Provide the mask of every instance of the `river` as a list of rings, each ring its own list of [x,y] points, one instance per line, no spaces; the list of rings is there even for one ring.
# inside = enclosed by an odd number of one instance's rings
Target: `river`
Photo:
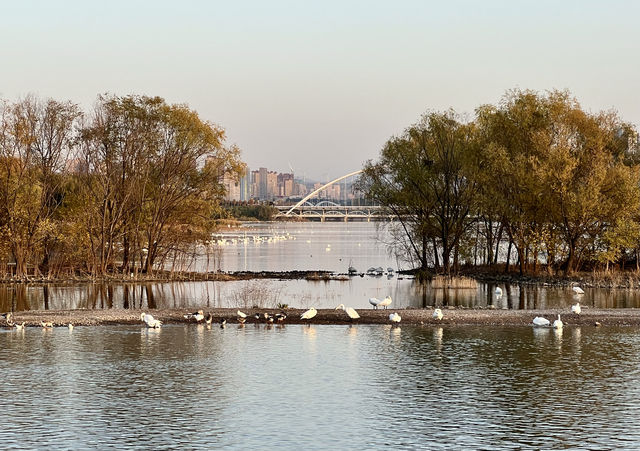
[[[0,442],[5,449],[344,449],[636,449],[640,448],[639,399],[640,391],[640,331],[636,328],[566,328],[562,331],[524,327],[484,327],[296,326],[274,327],[258,326],[215,328],[192,325],[171,325],[155,330],[132,326],[58,328],[54,329],[0,330],[2,384],[0,394],[6,406],[0,425]]]
[[[207,258],[203,256],[182,270],[263,271],[322,270],[346,274],[349,266],[354,266],[361,274],[371,267],[382,267],[386,273],[381,276],[365,275],[326,281],[286,280],[256,280],[221,282],[73,284],[38,285],[0,284],[0,311],[71,309],[140,308],[275,307],[279,305],[301,308],[332,308],[341,303],[356,308],[369,308],[368,298],[392,296],[394,308],[448,306],[469,308],[530,309],[565,308],[579,301],[585,308],[640,308],[640,294],[634,290],[585,288],[585,296],[575,296],[571,289],[563,287],[500,285],[504,295],[494,295],[495,285],[474,282],[468,288],[448,288],[431,284],[420,284],[411,278],[396,274],[397,269],[407,269],[409,265],[395,258],[387,245],[393,240],[386,231],[376,229],[379,224],[363,222],[291,223],[249,223],[238,229],[227,228],[215,238],[219,243]]]

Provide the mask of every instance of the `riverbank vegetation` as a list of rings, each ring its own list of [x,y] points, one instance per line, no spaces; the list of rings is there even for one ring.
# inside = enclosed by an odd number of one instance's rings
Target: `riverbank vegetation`
[[[587,111],[566,91],[539,92],[515,90],[507,92],[498,104],[478,106],[472,119],[467,120],[453,111],[427,113],[400,136],[392,137],[383,147],[378,161],[368,161],[356,187],[389,210],[399,221],[387,225],[393,229],[395,252],[423,272],[458,273],[463,265],[480,265],[508,270],[513,263],[521,275],[528,273],[571,274],[583,270],[608,272],[614,267],[640,269],[640,168],[638,158],[637,131],[612,111],[594,113]]]
[[[166,268],[178,259],[191,256],[196,246],[206,245],[213,231],[223,189],[218,179],[225,172],[238,173],[242,168],[237,147],[225,144],[224,129],[203,120],[185,105],[172,105],[157,97],[135,96],[100,96],[92,112],[83,112],[74,103],[29,97],[13,103],[5,101],[0,103],[0,273],[18,278],[87,274],[101,276],[111,273],[150,273],[156,268]]]

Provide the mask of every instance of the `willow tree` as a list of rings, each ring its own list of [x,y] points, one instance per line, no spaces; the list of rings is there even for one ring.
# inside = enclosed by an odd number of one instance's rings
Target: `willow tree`
[[[477,184],[475,180],[477,150],[474,125],[461,122],[453,111],[442,113],[432,113],[424,115],[420,122],[406,129],[401,136],[391,138],[382,149],[379,162],[368,161],[357,184],[357,189],[392,212],[401,226],[413,259],[418,261],[421,269],[426,271],[432,257],[438,266],[440,253],[442,271],[446,274],[450,273],[453,258],[462,238],[474,219],[472,215],[477,201]]]
[[[15,103],[3,103],[0,107],[0,216],[2,220],[2,236],[7,243],[16,265],[16,275],[21,278],[27,274],[27,265],[32,264],[37,269],[46,269],[50,250],[56,239],[54,217],[62,199],[60,193],[62,177],[74,137],[74,124],[80,113],[78,107],[70,102],[60,102],[50,99],[43,101],[32,96]]]
[[[638,176],[636,168],[625,165],[621,131],[627,127],[612,113],[591,114],[582,110],[579,104],[567,91],[551,91],[543,95],[532,91],[515,91],[508,92],[498,106],[484,106],[478,109],[478,123],[486,143],[484,148],[485,180],[493,179],[494,183],[483,184],[495,210],[499,212],[503,222],[518,251],[521,272],[524,271],[526,256],[531,254],[536,262],[539,249],[546,246],[548,263],[553,265],[557,257],[563,257],[563,268],[570,273],[578,268],[580,259],[594,252],[605,230],[624,224],[638,209]]]

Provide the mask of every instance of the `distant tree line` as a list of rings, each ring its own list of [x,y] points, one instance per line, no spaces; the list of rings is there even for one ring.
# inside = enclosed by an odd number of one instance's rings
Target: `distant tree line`
[[[20,278],[30,273],[43,276],[77,273],[99,276],[115,272],[150,272],[192,253],[195,247],[207,243],[216,225],[215,221],[223,191],[219,176],[225,171],[238,173],[242,166],[237,147],[225,145],[224,130],[202,119],[185,105],[171,105],[158,97],[105,95],[98,98],[93,111],[85,113],[74,103],[30,96],[16,102],[0,101],[0,266]]]
[[[401,135],[392,137],[383,147],[378,161],[367,161],[356,188],[391,211],[399,220],[392,225],[397,253],[404,256],[418,268],[449,274],[458,270],[462,264],[495,265],[505,262],[507,271],[513,254],[520,273],[545,271],[570,273],[587,269],[609,270],[610,265],[640,264],[640,170],[636,130],[612,111],[593,113],[587,111],[566,91],[537,92],[525,90],[514,90],[506,93],[498,104],[480,106],[471,120],[464,120],[453,111],[427,113]]]

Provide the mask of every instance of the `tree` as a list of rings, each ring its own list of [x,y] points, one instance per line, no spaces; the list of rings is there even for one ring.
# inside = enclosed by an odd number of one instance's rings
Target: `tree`
[[[53,218],[62,200],[60,196],[61,177],[74,136],[74,124],[80,113],[78,107],[74,103],[51,100],[42,101],[32,97],[28,97],[14,104],[3,103],[0,107],[0,207],[3,220],[3,231],[16,264],[16,277],[26,277],[29,262],[39,268],[47,263],[50,247],[46,245],[54,235]]]
[[[429,257],[433,256],[437,267],[438,253],[442,254],[442,271],[450,275],[453,256],[463,236],[473,222],[477,199],[477,185],[475,178],[476,159],[478,155],[474,124],[463,124],[452,110],[444,113],[432,113],[424,115],[419,123],[408,128],[401,136],[391,138],[382,150],[378,163],[368,162],[356,186],[369,198],[388,208],[399,221],[413,257],[418,261],[423,271],[429,267]]]

